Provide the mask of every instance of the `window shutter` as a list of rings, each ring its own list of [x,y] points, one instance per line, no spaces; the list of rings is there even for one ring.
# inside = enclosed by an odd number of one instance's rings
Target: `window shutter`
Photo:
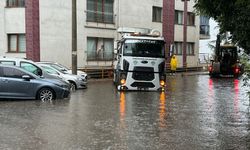
[[[12,52],[16,52],[17,50],[17,35],[9,35],[9,51]]]
[[[25,35],[19,35],[19,42],[18,40],[19,44],[18,42],[19,48],[19,52],[26,52],[26,40]]]

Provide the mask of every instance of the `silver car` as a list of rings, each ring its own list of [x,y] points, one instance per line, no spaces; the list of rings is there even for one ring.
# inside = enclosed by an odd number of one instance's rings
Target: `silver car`
[[[45,71],[39,66],[34,62],[33,61],[20,58],[1,57],[0,58],[0,64],[7,65],[16,66],[21,68],[31,73],[40,77],[43,77],[53,79],[58,79],[58,78],[49,74]]]
[[[38,63],[39,66],[43,68],[43,70],[44,70],[48,73],[52,75],[56,76],[70,83],[71,89],[73,91],[77,89],[84,88],[88,87],[87,86],[87,83],[85,79],[78,75],[70,74],[66,72],[60,71],[47,64]]]
[[[54,62],[38,62],[36,63],[42,64],[46,64],[58,70],[59,71],[70,74],[72,74],[72,70],[71,70],[64,66],[58,63]],[[84,78],[84,82],[85,80],[87,84],[87,80],[88,78],[87,73],[79,70],[77,70],[77,74],[79,77],[80,75],[83,80]]]
[[[66,98],[69,96],[70,92],[70,88],[69,84],[58,79],[49,79],[40,77],[33,74],[21,68],[13,66],[7,65],[0,65],[0,98],[15,99],[39,99],[43,101]]]

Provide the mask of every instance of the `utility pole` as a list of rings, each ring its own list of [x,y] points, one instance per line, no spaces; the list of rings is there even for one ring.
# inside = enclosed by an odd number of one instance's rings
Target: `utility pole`
[[[76,0],[72,0],[72,74],[77,74],[77,13]]]
[[[186,68],[187,66],[187,53],[186,55],[187,47],[187,23],[188,11],[187,13],[188,1],[190,0],[181,0],[184,1],[184,18],[183,33],[183,68]]]

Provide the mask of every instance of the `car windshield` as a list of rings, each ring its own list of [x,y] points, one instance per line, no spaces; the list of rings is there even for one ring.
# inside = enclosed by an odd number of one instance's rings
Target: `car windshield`
[[[234,48],[221,48],[221,53],[222,59],[226,60],[231,59],[234,61],[236,61],[237,57],[236,59],[237,55],[237,48],[236,47]]]
[[[48,66],[42,66],[42,67],[46,72],[50,74],[54,74],[59,75],[57,71],[52,68]]]
[[[49,65],[62,73],[64,73],[69,70],[69,69],[61,65],[57,64],[51,64]]]
[[[146,57],[165,57],[164,48],[164,41],[158,40],[144,40],[146,39],[140,40],[134,40],[130,39],[132,40],[126,40],[123,48],[123,52],[124,56],[129,56]]]

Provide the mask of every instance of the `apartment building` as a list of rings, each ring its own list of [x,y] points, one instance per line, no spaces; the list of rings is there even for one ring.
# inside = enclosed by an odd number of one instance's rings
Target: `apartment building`
[[[199,49],[199,40],[201,37],[200,32],[204,35],[203,38],[209,38],[209,32],[203,32],[204,26],[200,27],[200,17],[194,14],[194,0],[187,1],[186,5],[183,0],[125,0],[77,0],[77,56],[79,68],[94,67],[108,67],[112,66],[114,41],[120,38],[121,35],[116,31],[120,27],[147,28],[159,30],[167,40],[166,50],[169,55],[173,54],[177,55],[180,68],[184,65],[188,67],[193,67],[197,66]],[[28,58],[37,61],[55,61],[70,67],[72,60],[72,1],[66,0],[0,0],[0,55],[14,57],[19,57]],[[168,28],[170,23],[173,28]],[[172,7],[167,7],[170,3]],[[169,32],[173,35],[168,36]],[[185,47],[186,53],[183,52]],[[207,29],[208,24],[205,25]]]

